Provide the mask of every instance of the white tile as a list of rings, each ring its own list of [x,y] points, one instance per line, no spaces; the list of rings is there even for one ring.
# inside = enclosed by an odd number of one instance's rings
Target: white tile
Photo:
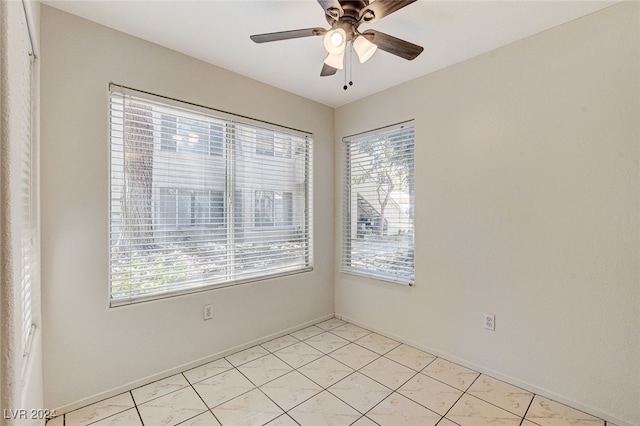
[[[238,370],[248,378],[251,382],[257,386],[260,386],[291,371],[293,369],[275,355],[271,354],[242,365],[238,367]]]
[[[446,418],[443,418],[438,424],[438,426],[460,426],[458,424]],[[522,425],[525,426],[527,425]]]
[[[382,426],[396,426],[404,425],[411,426],[415,425],[426,426],[435,426],[442,417],[437,414],[401,395],[394,393],[367,413],[367,416]]]
[[[604,421],[590,415],[557,402],[549,400],[536,394],[530,407],[527,412],[525,418],[541,426],[562,426],[566,425],[577,426],[604,426]]]
[[[310,326],[310,327],[305,328],[292,333],[291,334],[291,335],[299,340],[304,340],[314,336],[323,332],[324,332],[324,330],[318,327],[314,326]]]
[[[90,405],[68,413],[65,416],[65,426],[83,426],[124,411],[135,406],[134,402],[129,392],[127,392]]]
[[[532,393],[493,378],[482,374],[472,385],[466,392],[494,405],[509,411],[521,417],[524,416],[534,396]]]
[[[418,374],[398,389],[398,393],[403,395],[439,414],[445,415],[449,409],[453,406],[463,393],[457,389],[422,374]]]
[[[361,369],[360,372],[388,387],[394,390],[402,385],[417,373],[409,368],[383,357],[369,364]]]
[[[327,356],[321,358],[298,369],[298,371],[324,388],[328,387],[352,373],[354,370],[339,362]]]
[[[316,326],[324,330],[330,330],[343,325],[346,324],[346,321],[341,320],[337,318],[332,318],[330,319],[325,321],[318,324],[316,324]]]
[[[330,332],[325,332],[318,335],[312,337],[306,340],[305,339],[305,343],[326,354],[332,352],[337,349],[346,345],[350,342]]]
[[[193,385],[194,388],[206,403],[208,407],[212,408],[222,403],[232,399],[255,388],[253,384],[237,370],[233,369],[204,380]]]
[[[341,348],[331,353],[330,356],[335,359],[354,369],[359,369],[379,358],[380,355],[361,346],[352,343]]]
[[[220,424],[209,410],[203,413],[197,416],[187,420],[179,424],[181,426],[221,426]]]
[[[514,414],[479,399],[471,395],[464,394],[460,399],[447,414],[446,417],[462,426],[519,426],[522,419]]]
[[[424,374],[443,382],[465,392],[479,375],[479,373],[454,363],[448,361],[441,358],[438,358],[421,371]]]
[[[198,395],[190,386],[173,392],[142,404],[138,406],[139,412],[145,426],[173,426],[207,411],[207,408]]]
[[[230,370],[233,366],[225,359],[220,359],[192,369],[188,370],[183,373],[187,380],[192,384],[213,376],[220,373]]]
[[[386,353],[400,345],[400,343],[396,341],[381,335],[375,333],[371,333],[357,340],[356,343],[381,355]]]
[[[264,343],[260,345],[272,353],[297,343],[300,341],[294,337],[290,335],[286,335]]]
[[[328,388],[327,390],[363,414],[390,395],[392,391],[388,388],[360,373],[356,372]]]
[[[349,426],[361,416],[357,411],[328,392],[325,391],[299,405],[288,413],[295,420],[301,425],[310,426]]]
[[[92,426],[142,426],[141,420],[137,410],[133,408],[123,412],[101,420],[92,424]]]
[[[266,424],[265,426],[299,426],[289,415],[285,414],[284,414]]]
[[[359,339],[371,333],[370,331],[352,324],[347,323],[339,327],[332,329],[331,332],[347,340],[352,341]]]
[[[405,344],[401,344],[401,345],[392,350],[384,356],[391,359],[416,371],[420,371],[429,364],[436,359],[436,357],[426,352],[421,351]]]
[[[135,389],[131,391],[136,404],[139,405],[151,400],[183,388],[189,386],[189,383],[182,374],[177,374]]]
[[[232,365],[236,367],[243,364],[254,360],[258,358],[269,354],[270,352],[261,346],[258,345],[236,353],[226,357],[226,358]]]
[[[261,426],[270,421],[278,417],[284,413],[276,404],[267,397],[258,389],[253,390],[224,403],[212,409],[213,414],[218,418],[223,425],[244,426]]]
[[[294,368],[299,368],[323,356],[323,353],[303,342],[299,342],[273,353],[278,357]]]
[[[283,409],[287,411],[315,395],[321,392],[323,388],[297,371],[293,371],[264,385],[260,389]]]
[[[370,419],[365,416],[363,416],[354,423],[353,424],[352,426],[378,426],[377,423],[374,422]]]

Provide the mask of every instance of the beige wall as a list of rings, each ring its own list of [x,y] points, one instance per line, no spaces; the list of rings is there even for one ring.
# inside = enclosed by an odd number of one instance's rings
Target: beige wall
[[[341,171],[341,137],[410,119],[416,119],[416,285],[412,288],[336,273],[336,313],[451,359],[622,424],[640,425],[640,224],[639,217],[640,173],[640,2],[623,3],[335,110],[337,171]],[[496,314],[496,332],[482,330],[482,315],[486,312]],[[336,206],[341,206],[340,178],[336,178]],[[336,227],[336,243],[340,243],[340,227]]]
[[[43,318],[45,405],[51,408],[78,402],[91,402],[92,396],[152,377],[185,364],[332,314],[334,310],[333,271],[333,234],[325,231],[334,227],[333,216],[325,211],[333,211],[333,110],[327,107],[48,7],[42,5],[42,134]],[[315,231],[314,237],[315,270],[311,273],[221,289],[108,310],[107,280],[108,86],[109,81],[314,133],[314,155],[317,166],[314,177]],[[208,303],[214,303],[215,320],[202,321],[202,306]]]

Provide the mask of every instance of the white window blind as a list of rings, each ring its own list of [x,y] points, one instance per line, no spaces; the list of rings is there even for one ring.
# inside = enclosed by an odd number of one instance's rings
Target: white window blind
[[[22,333],[23,358],[28,358],[35,326],[33,325],[32,288],[37,285],[39,274],[39,244],[37,208],[37,173],[36,150],[33,138],[33,65],[34,55],[25,13],[22,23],[22,36],[23,50],[21,56],[21,83],[22,93],[20,99],[22,106],[20,113],[21,128],[20,135],[22,139],[21,184],[21,203],[22,207],[21,230],[21,257],[22,261],[21,270]],[[23,375],[26,365],[26,361],[23,365]]]
[[[112,306],[292,273],[307,271],[312,269],[311,135],[152,95],[112,85],[110,93],[110,294]]]
[[[412,121],[344,139],[344,178],[342,271],[411,285],[414,281],[414,129]]]

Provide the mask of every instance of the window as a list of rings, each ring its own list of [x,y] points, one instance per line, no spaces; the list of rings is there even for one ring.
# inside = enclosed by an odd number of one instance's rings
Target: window
[[[162,188],[160,190],[156,226],[177,227],[175,228],[192,226],[211,227],[219,227],[224,225],[224,192],[220,191],[208,191]]]
[[[265,191],[255,191],[255,226],[291,226],[293,223],[293,197],[291,192]]]
[[[256,153],[260,155],[273,156],[283,158],[291,158],[291,148],[292,142],[290,136],[280,133],[263,129],[258,129],[256,136]]]
[[[208,122],[190,118],[173,116],[164,114],[161,117],[161,149],[169,151],[203,155],[211,155],[222,156],[223,144],[223,136],[224,132],[222,123]]]
[[[233,116],[229,114],[112,85],[110,96],[110,304],[114,306],[285,274],[309,271],[312,267],[311,234],[311,135]]]
[[[255,226],[274,226],[274,191],[255,191]]]
[[[414,280],[414,130],[412,121],[398,125],[344,139],[344,183],[342,271],[413,285]]]

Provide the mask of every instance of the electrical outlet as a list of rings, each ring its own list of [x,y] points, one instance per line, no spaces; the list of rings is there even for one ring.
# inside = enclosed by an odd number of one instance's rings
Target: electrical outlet
[[[204,305],[203,310],[203,319],[205,320],[209,320],[213,318],[213,304],[207,304],[209,305]]]
[[[483,327],[488,330],[495,331],[495,315],[493,314],[485,313],[484,316]]]

